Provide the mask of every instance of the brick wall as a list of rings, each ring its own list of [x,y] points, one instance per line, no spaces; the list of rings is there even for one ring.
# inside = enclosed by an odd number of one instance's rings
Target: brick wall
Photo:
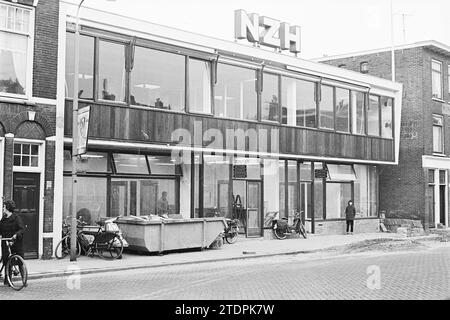
[[[337,221],[319,221],[315,223],[315,234],[331,234],[329,235],[335,234],[339,235],[340,234],[346,234],[346,221],[339,220]],[[354,222],[354,233],[376,233],[380,231],[380,226],[379,228],[380,220],[378,219],[355,219]]]
[[[56,99],[57,81],[57,66],[58,48],[59,0],[39,0],[36,10],[35,27],[33,77],[33,96],[52,99]]]

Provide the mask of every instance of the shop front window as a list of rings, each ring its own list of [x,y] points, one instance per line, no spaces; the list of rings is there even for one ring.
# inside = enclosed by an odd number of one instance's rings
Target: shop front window
[[[108,161],[108,157],[107,153],[92,152],[88,152],[88,153],[81,155],[77,163],[77,167],[78,171],[85,172],[93,172],[97,173],[102,172],[106,173],[108,171],[107,166]],[[72,171],[72,165],[71,150],[64,150],[64,171]]]
[[[147,163],[145,155],[123,154],[113,154],[113,156],[116,172],[122,174],[149,174]]]
[[[189,59],[189,70],[188,74],[189,80],[189,112],[207,113],[207,114],[211,113],[211,63],[208,61],[204,61],[196,59]],[[181,87],[180,90],[184,90]]]
[[[82,35],[80,35],[79,42],[79,47],[80,53],[79,60],[79,77],[78,83],[79,87],[78,98],[83,99],[93,99],[94,77],[94,46],[95,42],[93,37]],[[68,32],[66,34],[66,67],[65,71],[66,75],[65,90],[66,97],[73,98],[74,72],[74,61],[75,39],[74,33]]]
[[[319,112],[319,124],[320,128],[330,129],[334,129],[334,110],[333,106],[334,102],[334,88],[330,86],[322,85],[321,88],[321,98]]]
[[[320,177],[320,173],[324,168],[322,163],[318,162],[314,162],[314,173],[315,171],[314,177],[315,175],[314,182],[314,215],[315,219],[321,220],[324,219],[324,210],[323,187],[323,179],[324,178]]]
[[[125,46],[122,44],[106,41],[99,41],[99,64],[98,68],[99,78],[98,99],[105,100],[123,102],[125,101],[125,85],[126,81],[125,58]]]
[[[140,47],[135,47],[134,64],[131,74],[130,82],[130,105],[145,106],[178,111],[184,111],[185,99],[184,95],[185,89],[185,57],[181,55]]]
[[[215,114],[219,117],[225,117],[249,120],[257,120],[257,105],[256,82],[256,70],[219,63],[217,67],[217,83],[215,87]]]
[[[229,183],[230,165],[228,157],[220,155],[204,155],[204,182],[202,187],[203,189],[203,217],[212,217],[216,216],[229,217],[231,213],[229,211],[229,203],[230,199],[229,190]]]
[[[81,216],[83,221],[90,225],[94,225],[102,217],[107,217],[107,178],[81,177],[77,177],[77,204],[76,206],[77,218]],[[72,215],[72,179],[69,175],[63,178],[63,217],[64,219]]]
[[[326,189],[326,219],[336,219],[345,218],[345,209],[349,200],[352,200],[351,187],[351,183],[333,183],[327,182]]]
[[[261,106],[262,110],[261,111],[261,119],[269,121],[278,121],[279,115],[279,98],[278,94],[279,90],[279,76],[265,73],[263,75],[263,90],[261,96],[261,101],[262,99]]]
[[[166,215],[178,214],[177,199],[178,197],[176,187],[175,179],[120,179],[118,178],[111,181],[111,209],[110,216],[114,217],[122,215],[124,216],[135,215],[139,216],[154,214]]]
[[[264,159],[263,162],[264,167],[263,171],[264,179],[264,214],[265,220],[264,227],[272,227],[269,218],[268,220],[269,215],[280,211],[280,182],[283,178],[284,171],[281,172],[281,177],[278,165],[278,160],[274,159]]]
[[[279,182],[279,216],[280,218],[287,217],[286,209],[285,202],[286,204],[285,197],[285,179],[286,181],[285,172],[285,162],[286,161],[282,160],[278,162]]]

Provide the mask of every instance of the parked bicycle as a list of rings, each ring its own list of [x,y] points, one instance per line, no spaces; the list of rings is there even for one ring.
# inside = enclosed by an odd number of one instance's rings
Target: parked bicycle
[[[2,238],[1,241],[4,241],[8,248],[8,257],[5,262],[2,266],[0,270],[0,275],[5,267],[6,279],[8,283],[13,289],[18,291],[27,286],[28,273],[26,265],[24,259],[19,255],[15,254],[11,254],[11,247],[14,241],[13,238]]]
[[[98,221],[96,226],[90,227],[90,230],[85,229],[87,224],[78,220],[77,227],[77,256],[81,255],[82,251],[86,256],[98,256],[104,259],[112,260],[121,258],[124,246],[125,239],[123,239],[119,227],[115,228],[111,224],[118,226],[113,223],[117,218],[114,218],[103,221]],[[66,257],[70,252],[70,231],[58,244],[55,250],[55,256],[59,259]]]
[[[296,212],[294,216],[294,220],[292,225],[288,225],[288,219],[286,218],[279,219],[279,213],[277,213],[275,217],[272,221],[272,226],[273,232],[276,238],[281,240],[286,239],[287,235],[296,234],[301,234],[306,240],[307,236],[305,227],[301,220],[301,216],[303,212],[300,213]]]
[[[226,218],[227,226],[224,231],[224,238],[227,243],[231,244],[235,243],[238,237],[239,228],[238,226],[239,220],[237,219],[230,219]]]

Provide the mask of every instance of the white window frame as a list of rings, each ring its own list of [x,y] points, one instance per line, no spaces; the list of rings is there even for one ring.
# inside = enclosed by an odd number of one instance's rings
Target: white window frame
[[[24,100],[30,100],[32,96],[33,72],[33,64],[34,44],[35,22],[35,8],[27,6],[0,0],[0,5],[5,5],[11,7],[16,7],[30,11],[29,32],[27,33],[12,31],[5,28],[0,28],[0,31],[9,33],[14,34],[18,34],[28,36],[27,57],[27,61],[25,89],[25,95],[2,92],[0,92],[0,101],[2,97],[9,98]]]
[[[432,91],[432,99],[442,100],[443,98],[443,87],[444,89],[443,80],[443,63],[440,61],[433,59],[431,59],[431,73]],[[435,63],[438,64],[440,67],[440,72],[439,70],[440,78],[440,97],[434,97],[433,94],[434,89],[433,78],[433,74],[439,72],[433,68],[433,64]]]
[[[442,115],[434,114],[432,116],[433,118],[436,117],[441,119],[442,121],[442,125],[432,124],[433,130],[433,152],[435,154],[441,155],[444,154],[444,120]],[[441,130],[441,149],[440,151],[436,151],[434,148],[434,127],[439,127]],[[434,123],[434,118],[433,121]]]

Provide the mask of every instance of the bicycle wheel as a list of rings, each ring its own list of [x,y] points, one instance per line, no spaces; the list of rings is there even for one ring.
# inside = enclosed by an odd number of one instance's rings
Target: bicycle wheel
[[[62,259],[66,257],[68,255],[70,255],[70,235],[67,235],[59,242],[55,250],[55,257],[58,259]],[[78,258],[81,254],[81,246],[78,240],[77,242],[76,251],[76,255]]]
[[[273,230],[274,234],[276,238],[282,240],[286,238],[286,234],[285,231],[279,228],[278,228],[274,227],[277,226],[275,223]]]
[[[96,249],[100,257],[104,259],[111,260],[117,259],[122,257],[123,247],[123,242],[119,235],[116,235],[104,243],[98,244],[96,245]]]
[[[28,272],[26,266],[24,259],[18,255],[12,255],[8,260],[6,266],[6,272],[7,280],[10,286],[15,290],[20,290],[27,285]]]
[[[300,227],[299,229],[302,236],[306,239],[307,237],[307,233],[305,227],[302,223],[300,223]]]
[[[228,232],[227,234],[226,232],[225,238],[226,242],[230,244],[231,244],[235,243],[238,237],[238,233],[236,232]]]

